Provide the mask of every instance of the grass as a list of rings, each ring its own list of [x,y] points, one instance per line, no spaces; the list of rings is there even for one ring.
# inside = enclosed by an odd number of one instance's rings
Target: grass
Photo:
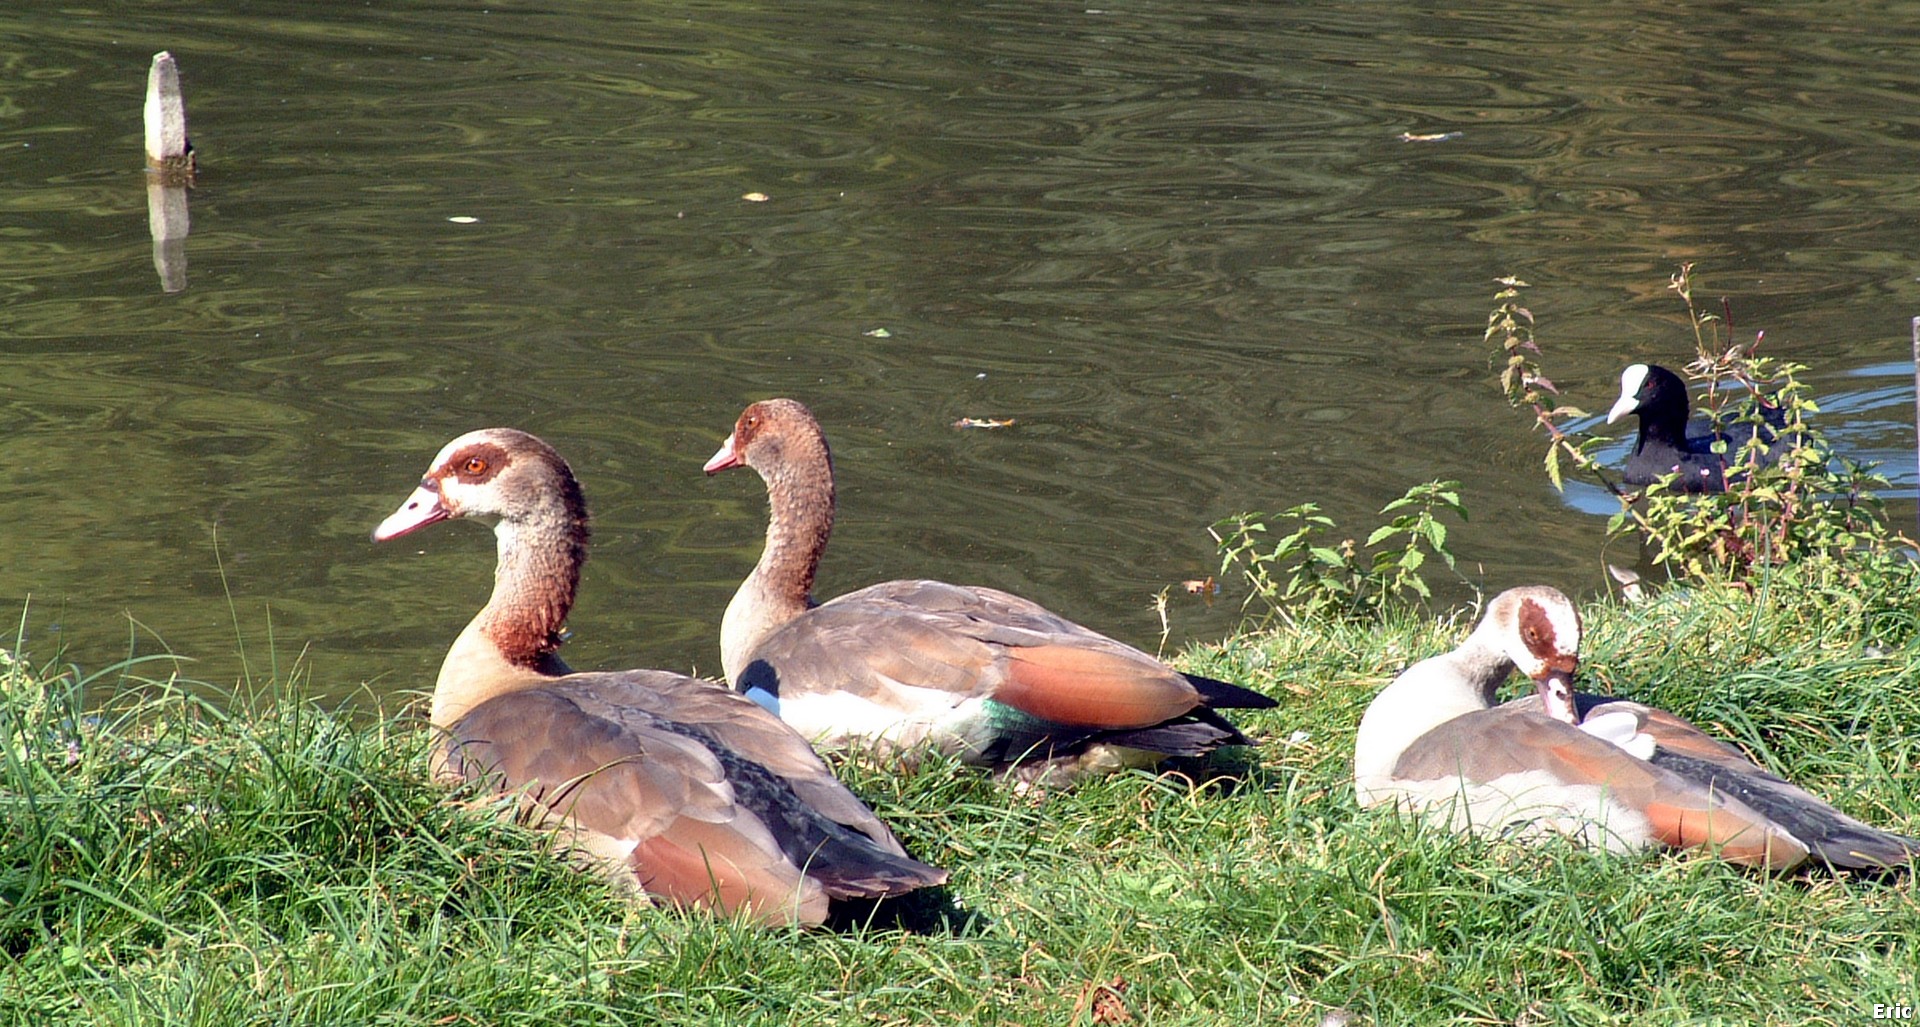
[[[1615,858],[1559,844],[1538,848],[1442,835],[1389,814],[1356,810],[1349,777],[1351,734],[1367,699],[1402,665],[1457,640],[1467,623],[1401,616],[1379,626],[1327,626],[1238,639],[1186,656],[1191,668],[1273,691],[1282,707],[1245,720],[1268,744],[1215,766],[1211,780],[1123,775],[1037,802],[941,760],[908,772],[856,757],[843,772],[918,854],[955,871],[947,893],[910,904],[912,931],[859,922],[841,931],[766,931],[707,916],[633,907],[563,864],[532,834],[446,796],[425,780],[424,733],[413,718],[304,702],[297,678],[264,696],[205,700],[205,690],[136,676],[164,663],[114,670],[119,689],[5,659],[0,744],[0,1022],[26,1024],[1045,1024],[1316,1024],[1335,1007],[1377,1024],[1717,1023],[1852,1024],[1870,1020],[1873,1003],[1920,1004],[1920,910],[1911,878],[1767,877],[1687,854]],[[1639,608],[1590,607],[1587,685],[1654,701],[1740,742],[1763,761],[1874,824],[1920,834],[1920,689],[1910,577],[1866,588],[1797,571],[1764,584],[1760,597],[1718,586],[1670,592]]]

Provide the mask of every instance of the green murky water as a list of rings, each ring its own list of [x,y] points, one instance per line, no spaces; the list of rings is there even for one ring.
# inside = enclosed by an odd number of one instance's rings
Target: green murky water
[[[0,601],[10,615],[30,594],[29,649],[95,666],[160,637],[217,682],[240,676],[235,623],[253,670],[304,653],[326,690],[419,688],[488,588],[490,539],[464,524],[375,548],[366,532],[404,496],[441,442],[470,427],[506,423],[544,434],[574,461],[597,512],[597,543],[575,625],[575,665],[717,669],[717,617],[758,546],[763,494],[750,475],[703,480],[698,468],[745,401],[778,393],[804,398],[829,426],[843,480],[843,515],[821,584],[828,595],[886,577],[931,575],[1010,588],[1148,647],[1158,640],[1152,593],[1213,569],[1206,524],[1233,511],[1317,500],[1356,529],[1413,482],[1458,477],[1474,517],[1455,545],[1477,580],[1600,588],[1601,519],[1549,490],[1537,472],[1538,444],[1492,387],[1481,330],[1496,274],[1528,277],[1554,375],[1575,401],[1604,408],[1622,364],[1688,353],[1665,279],[1678,260],[1700,261],[1702,294],[1732,294],[1743,331],[1765,328],[1771,352],[1816,364],[1829,427],[1855,452],[1890,460],[1912,516],[1910,316],[1920,312],[1913,248],[1920,205],[1920,80],[1907,45],[1920,16],[1909,4],[1798,4],[1676,13],[1665,5],[1458,7],[1186,3],[465,4],[70,7],[29,0],[0,19],[0,439]],[[177,54],[203,170],[192,196],[185,291],[163,294],[148,239],[138,116],[150,54]],[[1236,620],[1234,597],[1174,603],[1173,640],[1218,637]],[[1014,418],[1006,430],[955,430],[959,417]],[[1401,133],[1460,133],[1442,142],[1402,142]]]

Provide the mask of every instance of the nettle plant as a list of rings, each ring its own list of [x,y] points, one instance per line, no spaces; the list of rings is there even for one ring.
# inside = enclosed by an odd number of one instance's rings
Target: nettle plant
[[[1594,454],[1608,439],[1565,430],[1564,423],[1587,413],[1560,402],[1558,390],[1542,371],[1533,315],[1519,300],[1526,283],[1511,277],[1500,279],[1485,338],[1500,343],[1505,363],[1500,382],[1511,406],[1530,411],[1549,440],[1543,468],[1557,490],[1569,468],[1594,480],[1618,499],[1621,508],[1608,520],[1609,537],[1636,537],[1673,577],[1748,579],[1764,569],[1821,558],[1847,557],[1862,572],[1896,559],[1914,543],[1888,525],[1876,491],[1889,484],[1872,467],[1833,453],[1818,428],[1805,418],[1819,409],[1800,378],[1807,366],[1756,355],[1765,333],[1746,343],[1736,342],[1725,300],[1719,314],[1699,309],[1692,293],[1691,264],[1681,264],[1668,285],[1686,305],[1697,355],[1682,372],[1692,382],[1706,385],[1694,398],[1718,438],[1713,448],[1725,457],[1725,492],[1688,494],[1679,487],[1677,472],[1638,489],[1625,488]]]
[[[1432,597],[1422,572],[1432,555],[1453,571],[1456,559],[1447,546],[1448,528],[1439,515],[1450,512],[1465,521],[1468,514],[1458,497],[1459,482],[1435,481],[1415,486],[1380,511],[1394,516],[1369,534],[1363,546],[1350,537],[1337,542],[1336,522],[1310,502],[1273,514],[1247,511],[1224,519],[1209,527],[1222,558],[1221,575],[1238,566],[1250,589],[1242,608],[1265,606],[1256,618],[1263,622],[1281,621],[1291,626],[1316,618],[1351,619],[1377,618],[1395,605],[1412,605]]]

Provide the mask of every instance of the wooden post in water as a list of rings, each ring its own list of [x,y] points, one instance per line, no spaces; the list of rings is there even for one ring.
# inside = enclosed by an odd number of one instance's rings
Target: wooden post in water
[[[191,149],[187,134],[186,119],[177,65],[170,52],[162,51],[153,56],[149,72],[144,114],[146,156],[150,165],[157,171],[180,168],[183,164],[191,171]]]
[[[176,62],[170,52],[162,51],[152,57],[144,110],[145,144],[148,172],[148,205],[154,264],[165,292],[179,292],[186,288],[186,264],[184,243],[190,229],[187,194],[195,169],[195,160],[187,134],[184,104]]]

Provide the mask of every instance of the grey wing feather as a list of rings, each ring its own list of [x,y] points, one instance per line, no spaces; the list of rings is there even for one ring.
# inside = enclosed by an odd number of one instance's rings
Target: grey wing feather
[[[572,675],[551,685],[508,694],[483,704],[453,726],[448,738],[449,762],[470,779],[486,777],[501,789],[530,788],[534,798],[588,830],[619,839],[645,841],[688,819],[716,825],[727,833],[700,835],[735,864],[782,876],[784,863],[822,881],[833,896],[875,896],[941,882],[946,872],[909,858],[891,833],[794,732],[751,701],[718,685],[665,672],[641,672]]]

